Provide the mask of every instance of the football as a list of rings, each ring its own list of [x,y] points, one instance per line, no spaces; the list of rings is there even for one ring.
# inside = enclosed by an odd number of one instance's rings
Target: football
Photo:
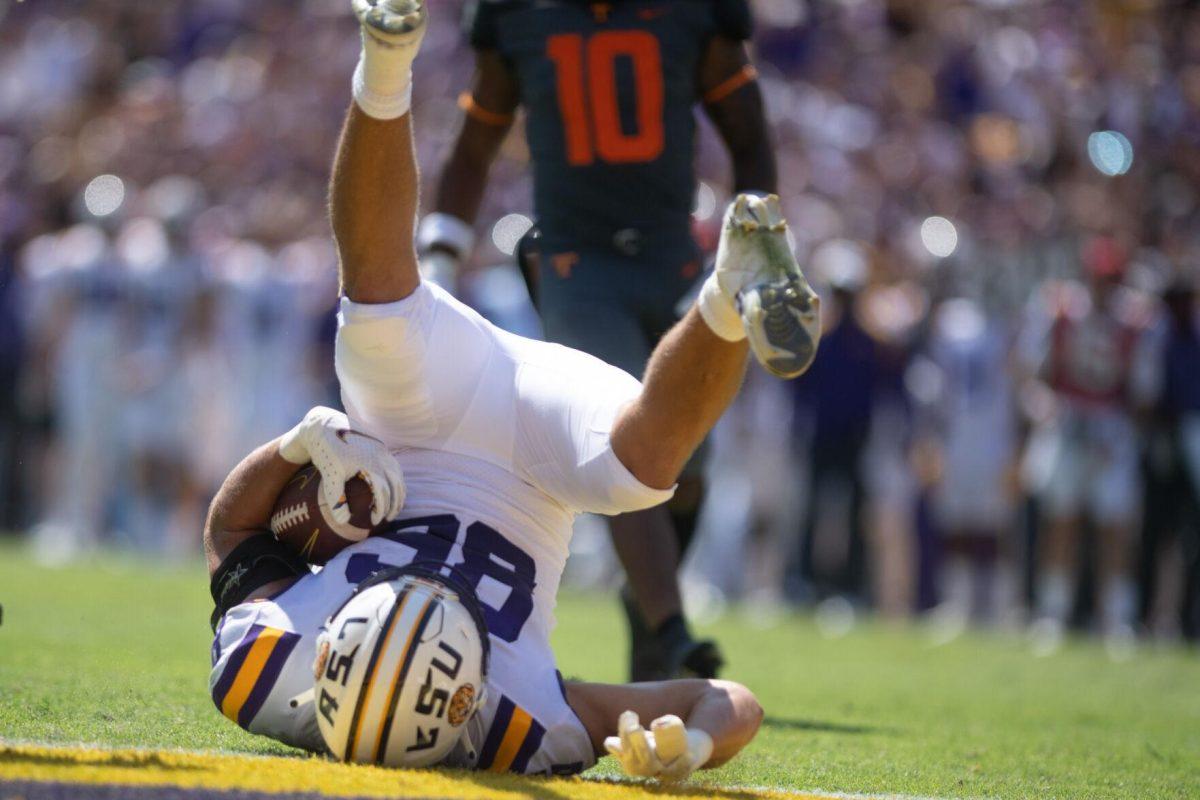
[[[349,524],[341,524],[336,522],[320,490],[322,477],[314,465],[309,464],[298,471],[277,498],[270,520],[270,528],[275,537],[286,544],[310,563],[322,565],[347,546],[369,536],[372,528],[371,521],[372,494],[368,483],[359,477],[351,478],[344,486],[344,496],[351,513]]]

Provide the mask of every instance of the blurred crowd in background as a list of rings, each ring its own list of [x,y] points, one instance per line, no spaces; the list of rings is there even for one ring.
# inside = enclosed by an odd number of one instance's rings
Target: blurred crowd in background
[[[970,623],[1031,627],[1037,647],[1053,648],[1068,625],[1103,633],[1117,645],[1140,633],[1166,639],[1200,636],[1200,322],[1195,298],[1200,261],[1200,4],[1157,0],[910,2],[875,0],[755,0],[756,52],[798,256],[824,296],[825,340],[811,374],[787,384],[753,368],[742,396],[715,433],[700,535],[686,569],[688,594],[703,609],[742,599],[765,621],[775,609],[812,604],[835,630],[866,610],[897,617],[926,612],[950,635]],[[151,5],[124,0],[0,2],[0,530],[29,531],[44,559],[63,559],[103,544],[178,557],[198,553],[204,506],[226,472],[250,447],[289,428],[311,405],[338,403],[331,353],[337,276],[324,205],[329,166],[359,46],[345,0],[162,0]],[[536,334],[536,320],[510,256],[529,223],[528,153],[514,134],[492,176],[480,248],[459,292],[503,326]],[[433,170],[454,132],[472,61],[457,23],[461,2],[438,3],[418,68],[413,109],[421,164]],[[702,133],[695,235],[714,247],[729,179],[718,140]],[[582,583],[613,580],[604,536],[582,524],[569,576]]]

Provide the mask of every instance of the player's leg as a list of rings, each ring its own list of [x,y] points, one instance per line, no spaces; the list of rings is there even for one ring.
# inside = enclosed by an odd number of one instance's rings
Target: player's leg
[[[1135,541],[1136,513],[1139,506],[1139,470],[1136,432],[1128,418],[1114,416],[1104,419],[1096,436],[1099,441],[1096,449],[1106,460],[1091,486],[1089,502],[1097,530],[1101,625],[1104,635],[1123,641],[1132,635],[1136,608],[1137,591],[1130,574],[1131,556]]]
[[[339,252],[343,294],[358,303],[386,303],[406,298],[420,285],[414,241],[414,224],[418,198],[418,179],[409,109],[411,93],[411,68],[426,27],[426,9],[420,0],[353,0],[354,11],[362,26],[363,52],[354,76],[354,104],[348,113],[335,160],[330,195],[332,225]]]
[[[1061,628],[1065,624],[1070,613],[1074,590],[1074,572],[1079,543],[1080,517],[1068,510],[1049,515],[1044,528],[1045,535],[1041,549],[1041,563],[1036,600],[1038,617]]]
[[[1085,459],[1081,458],[1080,442],[1067,432],[1069,420],[1061,420],[1057,427],[1043,432],[1044,444],[1034,440],[1034,446],[1041,444],[1051,445],[1050,458],[1039,493],[1039,503],[1044,517],[1037,534],[1038,566],[1035,588],[1033,625],[1031,631],[1037,650],[1049,651],[1058,645],[1071,610],[1075,589],[1075,567],[1079,544],[1084,489],[1087,478]]]
[[[620,461],[647,486],[662,488],[673,486],[689,458],[736,395],[744,374],[748,336],[763,364],[778,363],[771,349],[759,346],[773,337],[763,325],[776,323],[774,313],[764,319],[762,300],[773,292],[780,295],[780,308],[787,312],[778,321],[776,333],[792,342],[807,341],[803,354],[794,349],[785,360],[802,372],[815,356],[818,328],[818,301],[805,280],[786,242],[786,227],[777,198],[761,199],[740,195],[727,214],[715,271],[696,304],[656,347],[646,371],[640,396],[623,411],[612,432],[612,446]]]
[[[1136,613],[1137,590],[1129,575],[1129,566],[1133,537],[1133,524],[1125,520],[1114,519],[1097,524],[1100,602],[1101,629],[1104,635],[1119,637],[1131,635]]]

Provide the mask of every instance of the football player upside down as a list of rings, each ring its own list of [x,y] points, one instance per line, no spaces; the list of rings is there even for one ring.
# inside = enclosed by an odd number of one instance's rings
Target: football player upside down
[[[817,301],[789,251],[777,198],[739,197],[727,212],[716,270],[693,307],[656,347],[643,381],[581,352],[508,334],[419,277],[413,231],[418,189],[410,120],[411,66],[426,28],[425,4],[412,0],[352,0],[363,31],[363,50],[331,183],[332,221],[339,250],[342,294],[335,360],[347,414],[315,408],[291,432],[254,450],[229,476],[211,506],[204,537],[216,606],[211,693],[221,712],[251,732],[347,761],[402,766],[446,765],[517,773],[570,774],[586,769],[605,751],[616,756],[629,774],[673,781],[729,760],[755,736],[763,712],[749,690],[733,682],[690,680],[616,686],[561,681],[549,643],[555,598],[576,513],[614,514],[646,508],[669,499],[680,470],[739,389],[749,349],[761,360],[772,358],[771,340],[806,341],[809,361],[817,344]],[[315,570],[266,530],[277,498],[299,469],[309,462],[334,486],[356,475],[371,485],[373,530]],[[789,314],[764,313],[774,295],[786,296]]]

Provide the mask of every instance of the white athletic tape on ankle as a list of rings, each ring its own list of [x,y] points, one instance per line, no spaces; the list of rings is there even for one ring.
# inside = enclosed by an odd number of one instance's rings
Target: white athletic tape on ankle
[[[704,283],[697,299],[697,306],[702,317],[710,329],[719,337],[730,342],[737,342],[745,339],[747,335],[740,315],[733,301],[722,292],[714,272]]]
[[[365,76],[364,59],[360,59],[353,76],[352,87],[354,100],[361,110],[369,116],[382,120],[390,120],[403,116],[411,109],[412,91],[411,70],[409,70],[407,81],[398,92],[385,94],[377,92],[368,86]]]

